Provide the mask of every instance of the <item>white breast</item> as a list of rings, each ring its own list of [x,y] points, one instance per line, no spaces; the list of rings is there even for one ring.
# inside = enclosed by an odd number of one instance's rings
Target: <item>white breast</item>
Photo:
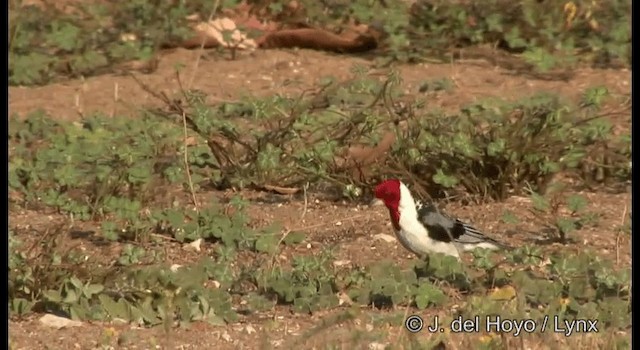
[[[401,199],[399,205],[399,210],[401,214],[399,222],[400,230],[395,231],[398,241],[408,250],[420,257],[430,253],[441,253],[453,256],[459,259],[459,253],[457,248],[454,244],[436,241],[429,237],[426,229],[419,221],[415,202],[408,188],[403,184],[400,185]]]
[[[411,231],[404,229],[401,222],[401,229],[396,231],[395,232],[398,240],[404,248],[410,251],[422,259],[426,255],[432,253],[444,253],[442,254],[453,256],[459,259],[459,253],[457,248],[454,244],[436,241],[428,237],[426,230],[423,229],[420,233],[416,234],[414,230]]]

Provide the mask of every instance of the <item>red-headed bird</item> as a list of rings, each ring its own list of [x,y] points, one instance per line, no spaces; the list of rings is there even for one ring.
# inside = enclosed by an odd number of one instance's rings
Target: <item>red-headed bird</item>
[[[402,245],[420,258],[425,258],[428,253],[441,253],[459,258],[459,251],[468,251],[478,248],[494,249],[510,248],[487,236],[473,227],[457,219],[452,218],[438,211],[434,205],[424,205],[420,202],[416,202],[407,187],[400,180],[390,179],[384,181],[375,188],[375,196],[383,202],[389,211],[392,225],[397,238]]]

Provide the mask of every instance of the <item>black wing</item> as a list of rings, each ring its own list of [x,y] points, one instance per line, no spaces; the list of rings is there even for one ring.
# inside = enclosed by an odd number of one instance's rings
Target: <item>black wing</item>
[[[472,226],[465,223],[458,219],[449,216],[439,211],[434,205],[430,204],[427,205],[419,204],[417,206],[418,218],[422,224],[426,227],[430,238],[443,242],[449,242],[453,241],[464,244],[476,244],[485,242],[489,242],[503,246],[500,243],[488,237],[483,233]]]
[[[434,205],[418,203],[417,206],[418,219],[427,229],[429,237],[437,241],[448,242],[455,240],[464,234],[464,228],[457,224],[456,220],[440,213]]]

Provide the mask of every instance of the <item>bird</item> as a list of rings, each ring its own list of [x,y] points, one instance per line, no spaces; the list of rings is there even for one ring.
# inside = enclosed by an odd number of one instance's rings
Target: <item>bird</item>
[[[416,201],[407,186],[398,179],[387,179],[375,187],[375,197],[382,201],[388,209],[396,237],[403,247],[422,259],[426,258],[431,253],[440,253],[454,257],[460,261],[460,251],[470,251],[477,248],[482,248],[494,250],[511,248],[489,237],[469,224],[440,212],[433,204],[424,204],[420,201]]]

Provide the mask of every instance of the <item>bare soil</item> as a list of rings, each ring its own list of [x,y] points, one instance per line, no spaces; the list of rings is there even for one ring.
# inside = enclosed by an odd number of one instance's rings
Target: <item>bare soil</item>
[[[220,327],[196,323],[188,329],[173,329],[167,333],[163,328],[143,329],[121,324],[85,323],[79,327],[56,330],[40,325],[35,314],[31,319],[9,322],[12,349],[224,349],[288,348],[302,335],[304,348],[319,348],[328,341],[348,340],[356,333],[368,340],[360,344],[386,344],[407,335],[401,330],[373,320],[393,311],[375,311],[327,331],[308,334],[325,317],[345,310],[326,311],[312,316],[292,314],[285,308],[279,308],[267,319],[249,318],[238,324]],[[151,75],[138,75],[146,84],[171,96],[180,91],[175,69],[179,65],[182,84],[187,86],[193,74],[193,87],[202,90],[214,101],[232,101],[247,95],[261,96],[275,94],[296,95],[314,86],[321,78],[332,76],[340,80],[349,79],[353,65],[372,66],[372,61],[362,57],[344,56],[304,50],[268,50],[242,54],[234,61],[207,52],[201,59],[194,75],[194,63],[199,52],[179,49],[163,55],[158,70]],[[249,210],[254,226],[264,226],[279,220],[286,228],[304,231],[308,236],[306,245],[285,248],[279,259],[286,260],[296,255],[317,253],[324,246],[335,246],[337,259],[347,266],[362,266],[379,259],[392,259],[402,266],[409,266],[413,258],[396,243],[374,238],[378,233],[391,234],[385,207],[324,201],[309,193],[306,208],[301,195],[283,196],[251,192],[242,192],[251,203]],[[482,61],[467,60],[448,64],[425,64],[398,66],[407,93],[417,94],[421,82],[448,77],[456,84],[452,91],[435,93],[428,108],[455,109],[466,103],[491,96],[514,99],[540,91],[552,92],[576,100],[585,87],[603,84],[614,94],[608,107],[611,111],[624,109],[630,94],[630,70],[579,69],[569,81],[538,80],[513,74]],[[513,197],[503,203],[493,203],[480,206],[451,204],[445,209],[451,214],[474,223],[478,228],[512,244],[529,243],[540,244],[544,250],[563,250],[574,251],[592,249],[618,264],[619,268],[630,268],[631,258],[629,236],[616,237],[616,229],[630,209],[630,193],[617,194],[599,193],[583,193],[590,201],[589,210],[600,214],[597,227],[586,227],[575,233],[576,242],[565,246],[545,243],[542,224],[531,217],[527,198]],[[23,116],[41,108],[54,118],[73,120],[94,112],[129,115],[139,108],[159,104],[130,77],[111,75],[62,82],[40,87],[9,87],[9,113]],[[38,233],[64,219],[55,215],[45,216],[40,213],[13,210],[9,213],[11,226],[29,227]],[[95,259],[107,261],[117,255],[121,248],[116,245],[97,245],[85,236],[70,234],[62,239],[91,252]],[[167,259],[174,263],[183,263],[214,252],[212,243],[205,243],[202,252],[187,252],[174,242],[167,241]],[[506,209],[520,218],[520,223],[511,226],[499,220]],[[628,117],[613,117],[619,132],[630,132]],[[452,335],[447,345],[454,349],[463,342],[462,335]],[[203,199],[212,197],[223,198],[228,193],[212,192],[198,194]],[[99,229],[87,224],[75,230],[90,233]],[[588,347],[592,340],[588,334],[577,343]],[[415,336],[420,340],[437,336],[424,332]],[[25,242],[35,242],[39,237],[23,236]],[[376,339],[376,329],[387,335],[384,339]],[[447,310],[434,310],[433,313],[447,313]],[[512,344],[520,344],[518,340],[508,340]],[[568,341],[558,337],[559,344]]]

